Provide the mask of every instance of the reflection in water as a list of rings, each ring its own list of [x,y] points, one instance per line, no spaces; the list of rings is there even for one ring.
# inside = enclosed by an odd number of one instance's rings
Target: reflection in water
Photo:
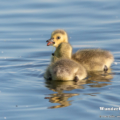
[[[111,85],[110,81],[111,83],[111,79],[113,79],[113,75],[111,71],[111,69],[110,69],[106,72],[108,73],[100,72],[91,72],[89,73],[89,77],[87,81],[87,84],[91,83],[90,84],[89,86],[92,87],[103,87],[107,85]],[[108,84],[108,82],[109,82],[109,83]]]
[[[51,103],[58,103],[61,105],[52,106],[48,108],[58,108],[70,106],[72,101],[67,100],[71,97],[79,95],[79,94],[65,93],[62,92],[62,91],[55,94],[51,94],[50,96],[52,97],[46,97],[47,100],[48,98]]]
[[[88,77],[89,76],[87,79],[87,80],[82,81],[75,83],[77,82],[71,81],[66,82],[54,81],[46,81],[46,87],[47,87],[51,90],[56,92],[58,93],[48,95],[51,97],[45,97],[45,99],[50,99],[48,100],[52,103],[58,103],[61,105],[52,106],[48,108],[58,108],[70,106],[72,101],[67,100],[71,97],[76,96],[81,94],[75,93],[64,93],[65,90],[70,91],[76,89],[85,89],[84,85],[86,84],[90,87],[103,87],[109,85],[111,85],[111,80],[113,77],[112,73],[111,75],[111,71],[110,69],[107,73],[101,72],[92,72],[88,73]],[[98,93],[85,93],[85,95],[97,96],[95,95],[100,93]]]

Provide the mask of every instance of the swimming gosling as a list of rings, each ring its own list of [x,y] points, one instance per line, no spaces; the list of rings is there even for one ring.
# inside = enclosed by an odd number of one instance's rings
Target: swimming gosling
[[[106,72],[111,65],[114,60],[114,58],[112,54],[108,51],[99,49],[82,49],[84,50],[80,50],[76,52],[76,53],[72,55],[72,59],[78,62],[83,65],[86,69],[88,71],[104,71]],[[56,49],[56,51],[58,46],[59,48],[59,45],[63,42],[69,43],[68,42],[68,36],[66,32],[63,30],[59,29],[54,31],[53,31],[51,35],[51,38],[45,42],[49,42],[47,44],[47,46],[52,45],[57,48]],[[63,50],[66,51],[67,47],[66,49]]]
[[[87,73],[85,68],[82,65],[75,61],[71,59],[72,52],[72,48],[70,44],[68,43],[62,42],[64,43],[60,43],[60,44],[57,48],[53,57],[52,63],[49,65],[44,75],[45,79],[55,80],[59,80],[64,81],[73,80],[77,82],[79,80],[81,80],[85,78],[86,76],[87,78]],[[64,51],[65,50],[67,51]]]

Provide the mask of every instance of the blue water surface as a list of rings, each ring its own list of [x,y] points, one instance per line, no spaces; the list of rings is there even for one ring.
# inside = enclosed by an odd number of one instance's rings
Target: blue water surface
[[[78,120],[82,119],[86,120],[91,119],[95,120],[104,119],[120,119],[120,110],[100,110],[100,107],[109,108],[120,108],[120,97],[119,93],[120,89],[120,0],[51,0],[1,0],[0,3],[0,120],[8,119],[9,120]],[[73,48],[73,52],[75,52],[79,49],[92,48],[99,48],[111,51],[115,58],[115,60],[111,67],[111,74],[104,74],[102,73],[98,75],[97,73],[94,75],[84,83],[80,83],[76,84],[72,81],[68,82],[47,82],[43,77],[46,68],[50,62],[51,53],[54,51],[53,47],[46,47],[46,40],[50,38],[51,32],[58,28],[66,30],[69,36],[69,41]]]

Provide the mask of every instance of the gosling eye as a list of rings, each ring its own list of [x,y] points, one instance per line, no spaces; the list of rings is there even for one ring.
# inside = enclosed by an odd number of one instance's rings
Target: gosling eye
[[[60,36],[58,36],[57,39],[60,39]]]

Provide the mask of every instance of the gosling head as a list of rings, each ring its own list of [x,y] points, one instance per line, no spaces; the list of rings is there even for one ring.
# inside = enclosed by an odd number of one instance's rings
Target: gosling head
[[[51,38],[45,42],[49,42],[47,44],[47,46],[53,45],[51,46],[58,47],[59,44],[63,42],[66,42],[67,44],[68,40],[68,36],[66,32],[63,30],[60,29],[53,31],[51,35]]]

